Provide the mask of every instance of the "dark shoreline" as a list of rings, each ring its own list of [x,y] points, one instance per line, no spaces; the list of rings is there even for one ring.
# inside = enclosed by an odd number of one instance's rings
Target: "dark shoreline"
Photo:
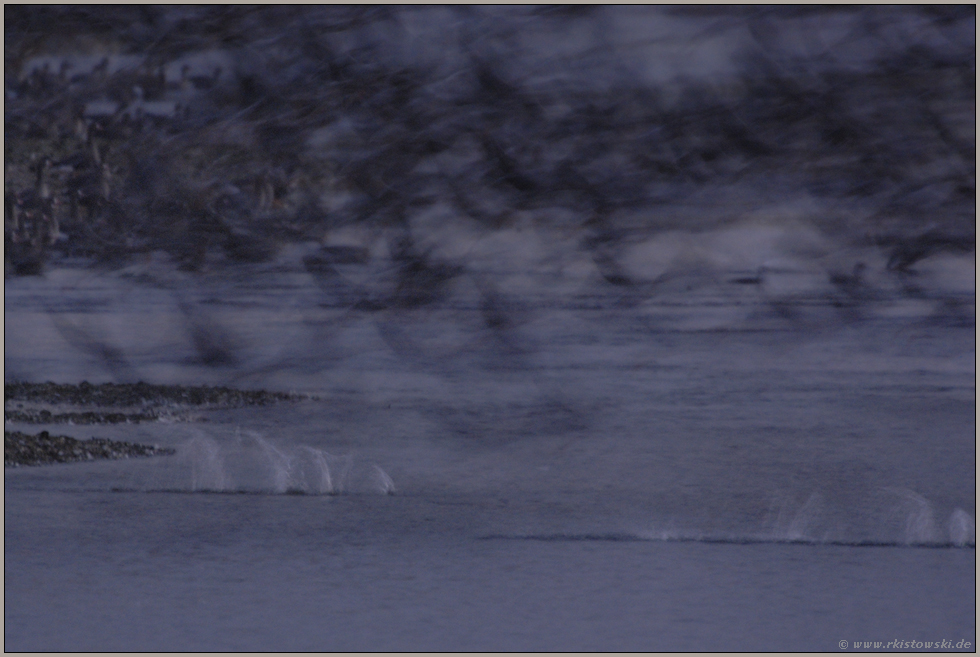
[[[75,407],[68,411],[27,408],[22,403],[13,404],[16,408],[5,408],[5,421],[32,424],[125,424],[179,419],[188,420],[179,409],[214,410],[300,401],[313,398],[306,395],[255,390],[239,390],[225,387],[158,385],[141,382],[133,384],[92,384],[84,381],[79,384],[35,383],[11,382],[4,385],[4,402],[39,403]],[[33,435],[15,431],[5,431],[4,467],[12,467],[109,459],[172,455],[175,450],[154,445],[144,445],[93,437],[83,441],[66,436],[52,436],[46,431]],[[207,421],[207,417],[196,417],[193,421]]]
[[[175,454],[176,450],[155,445],[144,445],[98,438],[82,441],[66,436],[52,436],[46,430],[36,435],[5,431],[4,458],[5,467],[31,466],[94,460],[144,457]]]
[[[34,424],[110,424],[150,422],[160,420],[160,415],[153,411],[133,414],[128,414],[111,412],[107,413],[90,411],[61,413],[52,413],[47,410],[30,408],[22,410],[5,411],[5,422],[12,422]]]
[[[4,387],[4,401],[25,401],[61,404],[89,405],[102,407],[111,406],[185,405],[230,408],[243,406],[272,404],[282,401],[297,401],[308,398],[302,395],[255,390],[240,390],[223,387],[197,386],[158,385],[141,382],[133,384],[117,384],[113,383],[93,384],[84,381],[79,384],[35,383],[6,383]]]

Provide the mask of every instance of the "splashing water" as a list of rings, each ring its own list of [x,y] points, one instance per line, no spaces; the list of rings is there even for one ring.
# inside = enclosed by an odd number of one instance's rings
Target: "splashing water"
[[[250,432],[248,433],[260,447],[267,458],[272,475],[272,490],[277,493],[284,493],[296,490],[303,490],[294,477],[294,469],[295,457],[286,454],[264,439],[258,433]]]
[[[281,493],[333,494],[341,493],[346,489],[353,461],[351,456],[337,457],[322,450],[305,445],[300,446],[296,452],[290,453],[266,440],[258,433],[248,431],[249,435],[260,448],[272,475],[272,492]],[[386,487],[394,488],[388,476],[382,472],[383,477],[381,486],[383,494],[387,492]]]
[[[902,498],[903,502],[900,508],[900,512],[905,514],[904,531],[903,541],[907,544],[923,544],[940,542],[939,534],[937,530],[932,506],[924,497],[910,490],[893,488],[884,488],[884,490]]]
[[[975,524],[972,516],[960,508],[955,509],[947,522],[948,539],[936,520],[934,507],[925,497],[910,489],[894,487],[882,487],[877,490],[889,496],[884,505],[874,497],[868,500],[870,506],[866,509],[828,507],[822,494],[818,492],[811,494],[805,503],[794,512],[795,505],[790,497],[784,496],[775,500],[770,507],[770,513],[761,533],[740,535],[739,540],[765,540],[813,543],[905,545],[912,546],[949,546],[962,547],[975,545]],[[852,525],[855,515],[869,512],[867,517],[870,522],[863,533]],[[677,539],[663,535],[664,540]]]
[[[305,491],[320,494],[337,494],[343,492],[346,488],[353,460],[350,456],[336,457],[324,451],[303,445],[300,449],[306,458],[301,460],[301,474]]]
[[[817,518],[821,504],[821,498],[819,494],[813,493],[809,498],[790,523],[784,536],[790,540],[802,540],[807,538],[807,532],[812,526]]]
[[[659,541],[699,540],[705,537],[701,534],[683,531],[672,526],[668,528],[659,528],[642,531],[637,533],[638,537],[646,540]]]
[[[181,452],[190,469],[191,490],[205,492],[264,492],[278,494],[336,495],[350,490],[355,463],[352,455],[336,456],[308,445],[291,446],[278,444],[253,431],[237,431],[235,439],[223,444],[209,436],[199,433],[182,447]],[[376,464],[361,469],[355,483],[360,483],[355,489],[390,494],[395,491],[395,486],[390,476]]]
[[[818,493],[812,493],[803,505],[793,514],[791,510],[795,505],[790,498],[784,497],[778,501],[778,512],[773,520],[771,514],[768,523],[771,530],[764,532],[767,537],[776,540],[801,541],[807,540],[820,519],[823,503],[823,497]],[[777,505],[777,501],[770,508],[770,514]]]
[[[381,493],[387,495],[395,493],[395,487],[393,482],[389,475],[376,464],[373,467],[376,475]]]
[[[326,453],[321,450],[317,450],[308,446],[301,447],[310,457],[314,471],[312,479],[315,492],[322,494],[331,494],[335,493],[334,484],[326,457]]]
[[[948,522],[948,530],[951,543],[959,547],[975,544],[975,523],[970,514],[958,507],[951,515]]]
[[[185,448],[190,459],[191,467],[191,489],[195,491],[223,491],[228,489],[230,482],[220,450],[219,446],[215,440],[206,436],[200,435],[190,441]]]

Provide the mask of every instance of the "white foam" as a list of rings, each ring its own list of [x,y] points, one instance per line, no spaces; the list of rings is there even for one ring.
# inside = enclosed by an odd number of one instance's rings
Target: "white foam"
[[[948,528],[950,540],[954,545],[962,547],[975,544],[975,522],[971,515],[958,507],[951,515],[948,522]]]

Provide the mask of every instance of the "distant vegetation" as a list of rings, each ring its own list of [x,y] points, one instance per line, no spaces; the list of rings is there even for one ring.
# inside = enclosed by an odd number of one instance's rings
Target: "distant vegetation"
[[[556,208],[579,219],[585,249],[597,249],[632,230],[653,231],[679,227],[653,212],[638,225],[622,219],[644,209],[686,202],[707,188],[741,186],[755,194],[803,194],[841,201],[848,210],[822,219],[819,229],[886,249],[892,269],[905,269],[935,250],[972,251],[975,238],[975,7],[677,8],[672,15],[704,21],[705,31],[738,29],[752,36],[736,55],[739,73],[724,84],[691,78],[663,85],[620,77],[601,85],[583,83],[592,73],[569,73],[595,56],[587,53],[564,65],[556,56],[554,80],[540,79],[514,65],[522,26],[550,24],[557,33],[583,25],[602,38],[601,8],[512,8],[489,18],[470,8],[263,6],[7,6],[5,12],[5,275],[37,274],[52,255],[80,256],[111,265],[154,250],[166,251],[183,270],[197,270],[212,252],[243,263],[267,261],[288,240],[317,240],[347,223],[365,223],[398,233],[405,250],[412,250],[411,216],[439,202],[490,230],[508,225],[515,210]],[[819,11],[854,26],[850,37],[871,54],[860,68],[835,61],[833,53],[797,55],[780,40],[781,24]],[[449,68],[398,54],[410,11],[447,23],[453,46]]]

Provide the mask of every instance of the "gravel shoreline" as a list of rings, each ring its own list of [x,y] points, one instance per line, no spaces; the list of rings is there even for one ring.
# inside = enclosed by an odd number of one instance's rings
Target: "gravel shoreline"
[[[4,467],[30,466],[104,459],[117,459],[175,454],[175,450],[154,445],[143,445],[98,438],[82,441],[66,436],[52,436],[46,430],[36,435],[5,431]]]
[[[187,416],[188,408],[202,411],[291,402],[315,398],[310,396],[261,390],[239,390],[225,387],[157,385],[140,382],[133,384],[92,384],[84,381],[79,384],[35,383],[4,383],[5,421],[29,424],[131,424],[160,421],[207,421],[207,417]],[[101,459],[116,459],[175,454],[175,449],[96,438],[82,441],[66,436],[54,436],[45,431],[35,435],[14,431],[5,431],[4,467],[74,462]],[[51,405],[51,410],[44,408],[24,408],[25,404]]]
[[[92,384],[84,381],[79,384],[33,383],[6,383],[4,391],[5,401],[10,400],[82,405],[105,406],[187,405],[229,408],[254,405],[266,405],[286,401],[297,401],[309,398],[303,395],[255,390],[240,390],[223,387],[162,385],[149,384],[141,382],[133,384]]]
[[[130,414],[111,412],[106,413],[90,411],[80,412],[55,413],[42,409],[27,409],[23,410],[5,411],[5,421],[34,424],[105,424],[136,423],[151,421],[158,421],[161,416],[155,412],[149,412]]]

